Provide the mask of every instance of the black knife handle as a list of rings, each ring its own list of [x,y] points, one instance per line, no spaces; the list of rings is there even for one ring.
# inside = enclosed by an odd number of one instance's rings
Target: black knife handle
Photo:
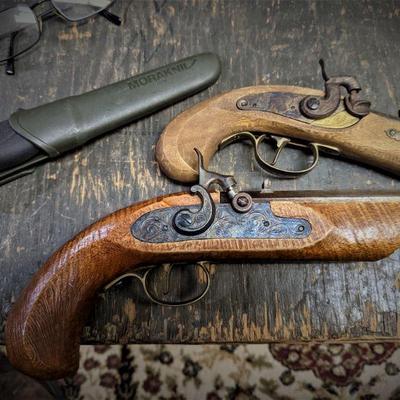
[[[0,124],[0,172],[7,170],[27,161],[39,154],[41,150],[31,142],[14,131],[11,127],[8,121],[2,121]]]

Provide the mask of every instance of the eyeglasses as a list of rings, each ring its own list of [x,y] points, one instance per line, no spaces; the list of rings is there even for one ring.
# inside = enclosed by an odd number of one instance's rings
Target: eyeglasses
[[[15,72],[14,60],[28,51],[38,43],[41,37],[43,21],[55,16],[59,16],[65,20],[73,22],[82,21],[92,17],[98,13],[114,24],[119,26],[121,22],[120,18],[107,10],[115,0],[41,0],[30,7],[25,4],[20,4],[4,10],[0,12],[0,64],[6,63],[6,73],[13,76]],[[49,3],[50,7],[44,10],[42,4]]]

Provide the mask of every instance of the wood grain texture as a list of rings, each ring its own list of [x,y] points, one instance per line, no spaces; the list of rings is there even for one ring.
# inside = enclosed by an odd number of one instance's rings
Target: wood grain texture
[[[0,119],[5,120],[18,108],[30,108],[59,98],[84,92],[202,51],[213,51],[220,55],[222,62],[222,76],[213,87],[193,97],[119,130],[39,168],[31,175],[0,188],[0,341],[4,343],[5,320],[12,304],[35,273],[55,250],[92,223],[116,210],[141,200],[188,189],[162,176],[154,156],[155,145],[162,131],[172,118],[203,100],[236,88],[257,85],[296,85],[318,89],[322,88],[318,58],[325,58],[328,75],[355,74],[363,87],[363,95],[371,101],[373,109],[395,116],[399,107],[400,73],[398,66],[400,55],[400,8],[399,1],[253,1],[233,0],[225,1],[117,0],[112,10],[122,16],[123,24],[119,29],[100,17],[78,26],[68,26],[59,18],[45,22],[42,40],[32,52],[18,61],[16,77],[0,76]],[[81,343],[199,343],[289,341],[400,340],[400,251],[378,262],[327,263],[321,262],[251,264],[241,263],[211,264],[212,282],[209,294],[198,304],[178,309],[157,306],[148,302],[135,281],[128,280],[98,296],[84,327]],[[259,189],[263,180],[275,190],[294,190],[399,189],[399,181],[381,172],[342,160],[323,157],[318,168],[311,173],[295,181],[273,180],[255,165],[250,146],[237,143],[216,154],[209,167],[220,172],[234,174],[242,189]],[[177,291],[195,291],[195,282],[188,282],[184,269],[175,275]],[[301,160],[296,152],[283,159],[291,167]],[[0,3],[6,7],[13,2],[4,0]]]
[[[337,148],[342,156],[372,166],[379,168],[400,176],[400,120],[377,114],[372,112],[353,125],[345,128],[327,128],[300,121],[270,112],[258,111],[246,111],[237,109],[237,101],[243,97],[253,94],[276,92],[298,94],[305,97],[310,95],[323,96],[323,92],[319,92],[311,89],[291,86],[255,86],[237,89],[204,101],[185,111],[169,123],[162,134],[156,148],[156,157],[163,172],[172,179],[182,182],[193,182],[198,179],[197,170],[197,157],[193,149],[197,148],[202,152],[206,166],[217,151],[222,140],[238,132],[247,131],[272,133],[297,139],[319,143]],[[399,140],[389,137],[387,133],[392,129],[399,132]]]
[[[366,196],[351,198],[335,198],[275,199],[271,201],[271,208],[275,215],[285,217],[294,217],[306,219],[312,227],[311,234],[305,238],[277,239],[208,239],[154,244],[140,241],[131,234],[131,226],[143,214],[161,208],[194,204],[197,197],[186,194],[178,194],[140,203],[114,213],[89,227],[56,252],[36,274],[13,307],[7,319],[6,336],[7,355],[14,367],[31,376],[43,379],[57,379],[73,374],[79,366],[79,343],[84,323],[99,291],[119,276],[140,266],[170,262],[192,262],[206,259],[212,261],[233,261],[237,260],[258,261],[300,260],[355,261],[376,260],[388,256],[400,247],[400,195],[392,198],[370,198]]]

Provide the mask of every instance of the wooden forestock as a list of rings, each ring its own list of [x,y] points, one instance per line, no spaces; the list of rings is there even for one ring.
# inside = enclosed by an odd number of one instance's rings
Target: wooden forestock
[[[241,131],[267,132],[302,140],[316,142],[338,148],[341,156],[388,171],[396,175],[400,175],[400,120],[372,112],[353,125],[345,128],[328,128],[303,122],[270,112],[239,110],[236,106],[237,100],[246,95],[268,92],[278,92],[322,96],[323,92],[312,89],[290,86],[256,86],[237,89],[204,101],[185,111],[168,124],[161,136],[156,149],[156,157],[163,172],[172,179],[182,182],[192,182],[197,180],[197,157],[193,149],[198,148],[204,156],[206,166],[217,150],[219,144],[224,138]],[[394,138],[387,132],[394,132]]]
[[[78,367],[80,337],[85,320],[95,300],[95,294],[116,277],[140,266],[165,262],[207,260],[213,261],[256,260],[326,260],[330,261],[359,260],[375,260],[387,256],[400,247],[400,196],[340,198],[336,197],[280,198],[271,198],[271,208],[275,215],[306,218],[311,224],[313,232],[305,239],[243,239],[189,240],[181,242],[152,244],[139,241],[131,235],[131,226],[142,214],[159,208],[198,203],[197,197],[186,194],[175,194],[134,205],[111,214],[83,231],[57,251],[37,273],[22,293],[9,314],[6,327],[6,342],[8,357],[13,365],[26,374],[43,379],[54,379],[73,374]],[[219,195],[214,195],[215,202],[219,201]]]

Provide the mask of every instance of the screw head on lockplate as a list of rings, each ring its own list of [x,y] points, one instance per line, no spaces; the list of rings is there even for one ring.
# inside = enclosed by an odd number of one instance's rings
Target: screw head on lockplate
[[[234,196],[231,203],[234,210],[241,213],[245,213],[249,211],[252,207],[253,202],[251,197],[248,193],[240,192]]]
[[[239,100],[237,104],[239,108],[246,107],[248,105],[248,101],[246,99],[243,99]]]
[[[312,110],[316,110],[318,109],[320,105],[320,101],[317,98],[313,97],[307,100],[307,107],[311,109]]]
[[[191,214],[187,212],[186,212],[179,214],[177,217],[176,223],[181,226],[185,227],[189,227],[193,222]]]

